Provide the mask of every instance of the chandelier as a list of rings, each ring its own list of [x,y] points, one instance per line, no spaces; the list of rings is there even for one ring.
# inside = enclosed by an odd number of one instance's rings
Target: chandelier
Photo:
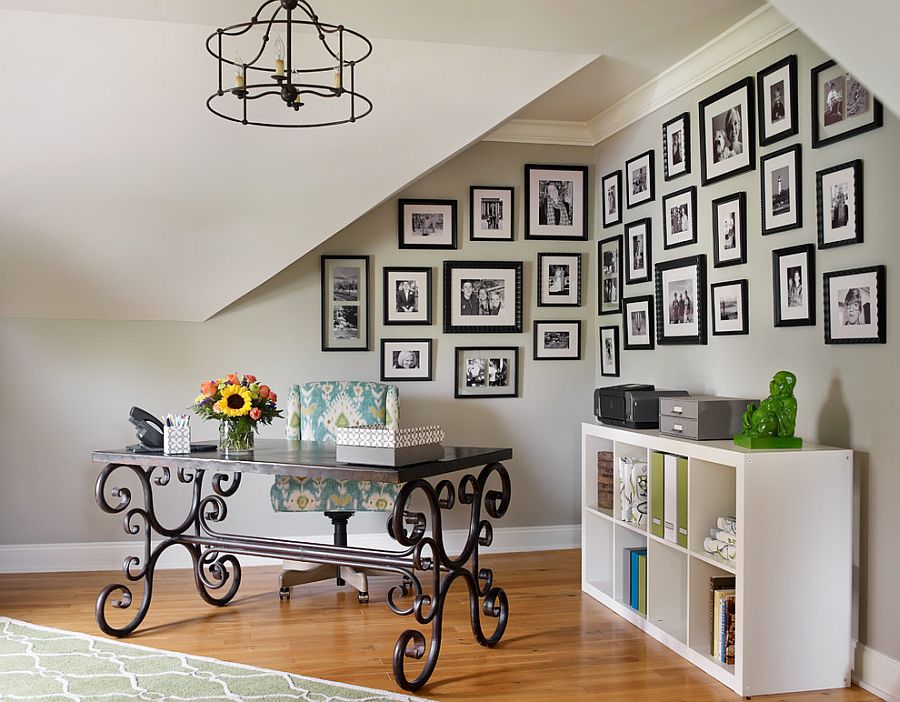
[[[207,51],[218,61],[218,90],[207,99],[207,108],[219,117],[246,125],[277,127],[320,127],[354,122],[372,112],[372,102],[356,90],[356,66],[371,54],[372,44],[365,36],[343,26],[321,22],[310,4],[304,0],[266,0],[249,21],[218,29],[207,38]],[[246,50],[255,36],[254,29],[263,31],[258,51],[251,46],[250,61],[243,60],[239,48]],[[310,45],[318,53],[318,59],[311,60]],[[271,50],[266,51],[274,32]]]

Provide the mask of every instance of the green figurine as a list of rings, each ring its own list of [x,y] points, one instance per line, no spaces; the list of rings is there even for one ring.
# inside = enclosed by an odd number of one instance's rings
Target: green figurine
[[[794,389],[796,385],[796,375],[783,369],[775,374],[769,385],[770,395],[757,406],[751,403],[742,417],[742,432],[734,437],[734,444],[748,448],[759,449],[784,448],[802,448],[802,438],[794,436],[797,410],[797,402],[794,396]]]

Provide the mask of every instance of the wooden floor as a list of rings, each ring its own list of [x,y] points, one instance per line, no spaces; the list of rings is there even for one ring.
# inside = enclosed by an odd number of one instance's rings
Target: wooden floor
[[[495,571],[495,583],[506,590],[510,599],[510,623],[503,641],[494,650],[480,647],[471,635],[465,586],[458,582],[448,603],[440,661],[430,683],[417,694],[441,701],[482,699],[496,701],[566,700],[708,702],[741,698],[580,591],[580,551],[558,551],[527,554],[504,554],[482,559]],[[209,607],[197,596],[190,571],[158,571],[152,606],[141,628],[126,640],[137,644],[384,689],[397,690],[390,673],[392,649],[400,632],[416,622],[390,613],[383,601],[391,580],[379,577],[371,579],[372,604],[359,606],[353,591],[336,590],[331,582],[296,587],[291,601],[279,602],[276,590],[277,566],[245,569],[241,589],[233,603],[225,608]],[[38,624],[99,635],[93,612],[96,595],[109,582],[122,582],[121,574],[92,572],[72,574],[0,575],[0,614]],[[759,700],[843,702],[878,699],[856,687],[844,690],[753,698]]]

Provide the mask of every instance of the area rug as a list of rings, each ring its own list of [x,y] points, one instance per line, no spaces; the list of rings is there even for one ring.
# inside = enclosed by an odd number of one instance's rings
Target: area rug
[[[380,690],[349,685],[292,674],[117,642],[78,633],[43,627],[0,616],[0,700],[33,700],[43,702],[58,702],[76,700],[88,702],[167,701],[211,702],[221,700],[241,701],[246,700],[303,700],[309,702],[429,702],[421,698]]]

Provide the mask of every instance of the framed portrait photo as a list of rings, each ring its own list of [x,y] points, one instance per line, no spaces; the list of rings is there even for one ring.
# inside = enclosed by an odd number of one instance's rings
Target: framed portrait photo
[[[622,222],[622,172],[618,170],[602,178],[602,222],[604,229]]]
[[[432,381],[432,339],[386,339],[381,339],[381,381]]]
[[[620,373],[619,352],[619,326],[604,326],[599,328],[600,353],[600,366],[601,376],[610,377],[618,377]]]
[[[802,227],[801,166],[801,148],[799,144],[776,151],[761,158],[760,165],[761,195],[761,227],[763,236]]]
[[[657,306],[656,310],[657,340],[659,344],[707,344],[706,315],[706,257],[702,254],[656,264],[655,277]]]
[[[526,218],[525,239],[566,240],[588,240],[588,166],[561,166],[525,164],[525,212]]]
[[[621,313],[622,269],[622,236],[613,236],[598,242],[598,288],[598,314]]]
[[[886,314],[885,265],[824,273],[823,278],[824,296],[825,344],[874,343],[886,344]]]
[[[758,72],[756,85],[760,136],[759,135],[760,146],[766,146],[798,133],[799,118],[798,113],[797,55],[790,55]]]
[[[713,336],[736,335],[745,335],[749,333],[748,318],[748,283],[747,279],[742,279],[711,284],[710,289],[710,302],[712,314],[712,332]]]
[[[515,237],[514,217],[515,211],[514,188],[503,186],[470,186],[469,210],[470,214],[470,241],[513,241]]]
[[[755,147],[756,137],[754,124],[753,81],[748,77],[723,89],[699,103],[701,162],[701,184],[706,185],[755,168]]]
[[[633,284],[651,281],[652,275],[652,251],[651,218],[644,218],[625,225],[624,243],[625,249],[625,279],[627,284]]]
[[[457,200],[399,199],[399,249],[457,249]]]
[[[654,301],[652,295],[627,298],[623,301],[623,350],[654,350]]]
[[[883,126],[883,109],[881,104],[858,78],[830,59],[811,70],[811,84],[812,148],[818,148],[865,132]]]
[[[522,333],[523,262],[519,261],[486,262],[480,261],[445,261],[443,282],[444,288],[444,333]]]
[[[632,208],[655,199],[654,168],[654,151],[650,150],[627,161],[625,165],[626,199],[628,208]]]
[[[664,179],[668,181],[683,175],[689,174],[691,170],[690,155],[690,115],[687,111],[663,124],[663,145]]]
[[[562,320],[546,321],[534,321],[534,360],[581,360],[581,344],[580,340],[581,320]]]
[[[718,268],[727,266],[743,264],[747,262],[746,204],[746,192],[738,192],[712,201],[712,218],[714,267]]]
[[[383,324],[388,325],[430,325],[432,321],[432,269],[428,267],[384,267],[383,272]]]
[[[774,326],[778,327],[799,326],[815,326],[815,249],[811,243],[786,248],[777,249],[772,252],[773,280]]]
[[[321,304],[322,326],[322,351],[369,351],[369,256],[321,256]]]
[[[454,397],[458,399],[484,397],[518,397],[518,370],[519,351],[518,347],[456,347],[455,352],[455,388]]]
[[[818,249],[822,249],[861,243],[863,242],[863,199],[862,180],[863,176],[862,161],[859,159],[816,172]]]
[[[581,300],[582,255],[578,253],[538,253],[538,295],[537,306],[544,307],[580,306]]]
[[[697,195],[696,186],[691,186],[681,190],[665,195],[662,202],[663,218],[663,247],[665,250],[697,243],[697,228],[696,209]]]

